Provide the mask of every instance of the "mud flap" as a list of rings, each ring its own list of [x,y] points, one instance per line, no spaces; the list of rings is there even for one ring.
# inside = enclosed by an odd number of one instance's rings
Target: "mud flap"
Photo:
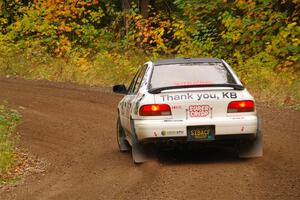
[[[131,143],[132,149],[132,157],[135,164],[141,163],[145,162],[149,160],[153,157],[154,153],[154,149],[149,145],[144,145],[139,142],[136,135],[135,130],[134,122],[132,119],[131,123],[132,137],[132,145]]]
[[[136,142],[135,141],[132,145],[132,156],[134,163],[142,163],[147,161],[151,159],[152,152],[150,148],[142,145],[140,143]]]
[[[257,136],[255,140],[253,141],[245,142],[240,144],[239,151],[239,157],[242,158],[252,158],[259,157],[263,156],[263,136],[261,130],[261,124],[260,119],[258,119],[258,123]]]

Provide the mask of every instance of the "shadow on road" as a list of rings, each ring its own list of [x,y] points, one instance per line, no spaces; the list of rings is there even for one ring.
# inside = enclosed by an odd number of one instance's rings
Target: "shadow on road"
[[[221,162],[219,163],[224,163],[229,162],[227,163],[238,162],[245,162],[246,160],[247,159],[242,159],[238,157],[238,153],[237,152],[234,148],[210,147],[208,148],[195,148],[173,149],[163,150],[156,153],[156,157],[160,163],[171,165],[176,164],[187,164],[216,163]]]

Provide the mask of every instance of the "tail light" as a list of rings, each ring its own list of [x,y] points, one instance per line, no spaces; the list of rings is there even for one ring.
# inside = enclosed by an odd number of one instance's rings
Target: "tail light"
[[[242,101],[233,101],[228,104],[228,108],[227,111],[228,113],[245,112],[254,112],[255,108],[255,106],[254,101],[250,100],[246,100]]]
[[[140,116],[166,116],[171,115],[171,109],[169,105],[165,104],[147,104],[149,105],[145,105],[141,106],[140,110],[139,111]]]

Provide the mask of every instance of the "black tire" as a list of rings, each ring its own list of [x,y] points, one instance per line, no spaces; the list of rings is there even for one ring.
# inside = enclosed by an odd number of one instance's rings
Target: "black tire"
[[[130,150],[130,146],[127,140],[126,139],[125,132],[120,122],[120,118],[118,116],[117,125],[117,141],[119,149],[122,152],[126,152]]]

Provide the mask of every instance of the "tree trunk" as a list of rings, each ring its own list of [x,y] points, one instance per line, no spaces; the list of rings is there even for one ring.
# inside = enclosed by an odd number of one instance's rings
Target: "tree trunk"
[[[144,19],[147,19],[149,15],[149,9],[148,11],[149,4],[149,0],[139,0],[140,8],[141,15],[142,15]]]
[[[123,23],[125,27],[125,35],[129,34],[128,33],[129,27],[129,21],[127,17],[128,12],[129,14],[130,4],[130,0],[121,0],[121,3],[124,15],[123,16]]]
[[[123,11],[128,11],[130,8],[130,0],[121,0],[121,3]]]

